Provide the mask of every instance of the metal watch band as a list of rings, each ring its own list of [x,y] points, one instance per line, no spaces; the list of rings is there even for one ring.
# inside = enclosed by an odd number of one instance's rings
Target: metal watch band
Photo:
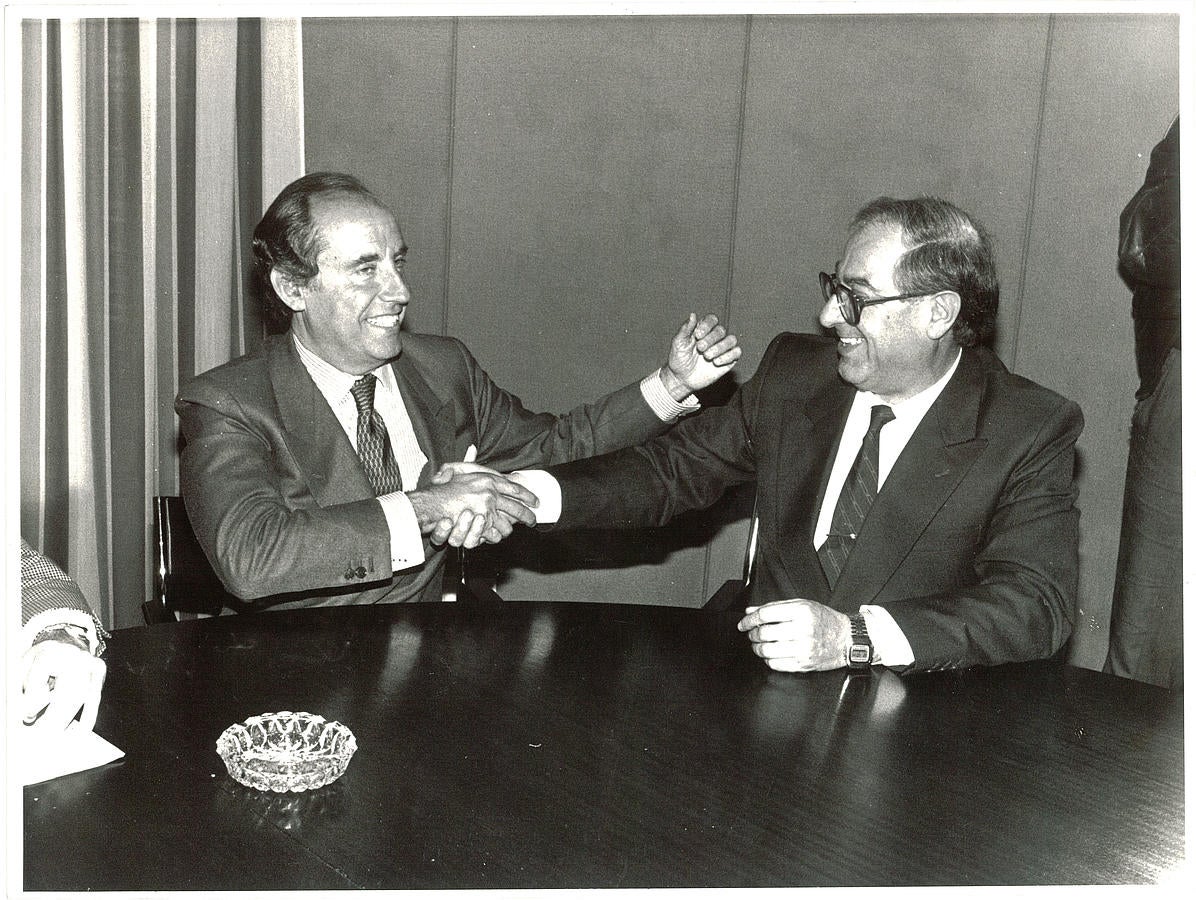
[[[847,662],[848,667],[854,669],[869,669],[874,655],[873,646],[862,614],[854,614],[848,616],[851,627],[851,644],[848,651]]]

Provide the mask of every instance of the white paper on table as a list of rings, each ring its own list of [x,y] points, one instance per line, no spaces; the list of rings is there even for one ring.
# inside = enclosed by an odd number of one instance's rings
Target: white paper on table
[[[31,785],[64,775],[97,767],[121,758],[125,755],[123,751],[90,730],[86,730],[73,721],[64,732],[50,733],[30,726],[18,725],[10,729],[12,740],[10,747],[14,749],[14,760],[23,785]]]

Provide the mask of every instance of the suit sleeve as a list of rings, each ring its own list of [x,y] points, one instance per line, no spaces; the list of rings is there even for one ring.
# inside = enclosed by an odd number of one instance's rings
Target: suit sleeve
[[[669,432],[641,445],[578,462],[553,467],[548,470],[561,486],[562,514],[555,528],[609,528],[662,526],[680,513],[710,506],[719,500],[729,487],[756,479],[756,450],[753,439],[756,429],[761,395],[777,356],[778,341],[772,342],[754,376],[734,393],[726,405],[710,408],[677,424]]]
[[[645,441],[666,431],[670,426],[654,413],[645,400],[637,382],[561,415],[531,412],[525,408],[519,398],[498,386],[462,344],[456,340],[462,377],[467,387],[469,409],[477,436],[478,461],[504,471],[522,468],[536,468],[589,457]]]
[[[20,545],[22,624],[26,623],[40,613],[64,609],[74,610],[92,616],[92,610],[76,583],[57,565],[31,548],[23,539]]]
[[[1058,404],[1046,415],[1007,479],[981,537],[974,563],[976,581],[946,592],[881,604],[892,616],[911,644],[915,660],[911,670],[929,670],[1047,658],[1057,652],[1071,635],[1078,582],[1078,514],[1074,479],[1075,445],[1084,424],[1079,407],[1072,402],[1058,398]]]
[[[21,585],[21,619],[25,642],[31,643],[37,632],[44,628],[61,624],[74,624],[85,630],[93,653],[98,656],[104,650],[104,639],[108,635],[78,586],[70,576],[51,560],[36,551],[22,539],[20,543]]]
[[[284,469],[297,474],[298,466],[261,415],[248,412],[229,391],[199,378],[175,404],[185,439],[180,468],[183,493],[189,518],[201,545],[226,588],[237,597],[248,600],[276,594],[340,587],[360,592],[363,581],[386,579],[392,574],[389,535],[384,513],[376,499],[368,498],[323,507],[284,496],[287,484],[296,485],[301,479],[281,477]],[[366,575],[345,571],[354,562]]]

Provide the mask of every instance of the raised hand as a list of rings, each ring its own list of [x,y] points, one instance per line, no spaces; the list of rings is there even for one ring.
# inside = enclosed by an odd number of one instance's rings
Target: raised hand
[[[661,373],[666,387],[678,402],[693,392],[708,386],[728,372],[743,353],[735,335],[728,334],[715,315],[706,315],[699,320],[695,313],[691,313],[671,341],[668,362]]]

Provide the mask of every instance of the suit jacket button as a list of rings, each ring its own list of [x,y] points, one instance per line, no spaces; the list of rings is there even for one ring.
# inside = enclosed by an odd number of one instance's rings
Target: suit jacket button
[[[364,578],[366,574],[366,571],[364,567],[359,565],[356,570],[355,573],[358,578]]]

